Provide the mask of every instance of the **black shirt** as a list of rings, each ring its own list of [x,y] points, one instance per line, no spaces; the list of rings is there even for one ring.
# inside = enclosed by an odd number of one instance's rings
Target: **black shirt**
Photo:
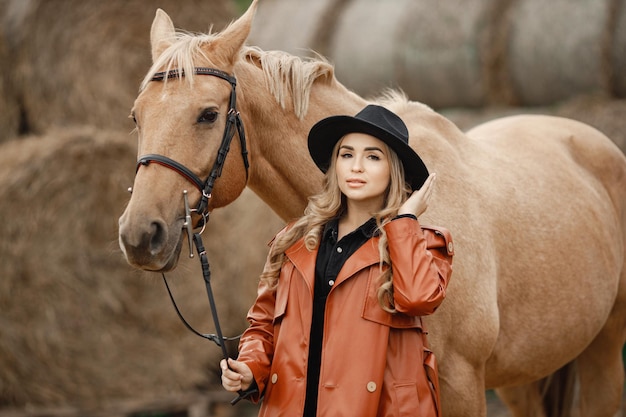
[[[376,223],[373,217],[351,233],[346,235],[338,243],[338,219],[336,218],[327,223],[321,236],[319,249],[316,261],[315,274],[315,282],[313,300],[313,310],[308,359],[306,397],[304,411],[304,417],[314,417],[316,414],[321,361],[326,299],[334,283],[336,278],[347,259],[353,254],[368,240],[376,233]]]

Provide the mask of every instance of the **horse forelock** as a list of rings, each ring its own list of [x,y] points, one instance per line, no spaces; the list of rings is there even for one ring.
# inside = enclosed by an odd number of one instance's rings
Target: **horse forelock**
[[[217,35],[212,33],[204,34],[193,34],[188,32],[180,31],[176,34],[169,47],[165,49],[161,55],[155,60],[143,80],[140,86],[140,92],[144,90],[151,81],[155,73],[162,71],[168,71],[176,69],[182,69],[185,75],[185,80],[192,86],[195,78],[194,67],[198,66],[197,62],[201,60],[206,63],[202,66],[211,65],[212,60],[206,54],[203,47],[216,39]],[[163,83],[167,83],[167,78],[165,78]],[[179,78],[183,76],[179,73]]]
[[[281,51],[264,51],[257,47],[248,46],[242,50],[242,57],[245,61],[257,64],[263,72],[266,87],[282,108],[286,109],[287,98],[291,98],[294,113],[299,119],[303,119],[308,110],[310,93],[313,85],[317,80],[330,84],[334,79],[334,67],[320,55],[314,58],[303,58]]]

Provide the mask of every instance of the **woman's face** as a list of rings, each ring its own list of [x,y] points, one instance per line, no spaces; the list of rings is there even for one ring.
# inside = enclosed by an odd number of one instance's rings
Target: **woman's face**
[[[336,172],[339,188],[349,201],[372,205],[374,210],[378,210],[383,206],[385,193],[390,181],[390,167],[388,149],[382,141],[372,136],[361,133],[349,133],[341,141],[336,162]]]

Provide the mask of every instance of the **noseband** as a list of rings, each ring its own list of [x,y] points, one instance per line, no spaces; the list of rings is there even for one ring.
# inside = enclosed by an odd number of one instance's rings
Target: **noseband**
[[[195,211],[203,217],[208,211],[208,206],[214,184],[217,178],[221,175],[225,159],[229,151],[231,142],[236,128],[240,140],[242,156],[246,173],[246,182],[248,178],[249,163],[243,123],[236,108],[236,78],[222,71],[212,68],[196,67],[193,74],[214,76],[229,81],[231,88],[229,106],[223,138],[214,163],[209,176],[204,182],[188,168],[176,161],[166,156],[157,154],[147,154],[139,157],[137,164],[137,171],[142,165],[146,166],[153,162],[171,169],[183,176],[195,186],[201,192],[201,198]],[[184,71],[175,69],[168,71],[155,73],[150,81],[159,81],[184,76]]]

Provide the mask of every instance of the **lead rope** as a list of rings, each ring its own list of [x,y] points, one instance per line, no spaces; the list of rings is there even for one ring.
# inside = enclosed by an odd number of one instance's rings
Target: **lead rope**
[[[201,337],[212,341],[218,345],[221,349],[223,358],[228,362],[229,356],[225,342],[237,340],[241,337],[241,335],[229,338],[223,336],[216,307],[215,299],[213,293],[210,279],[211,275],[210,268],[205,248],[204,248],[200,234],[196,233],[192,237],[201,263],[202,273],[204,280],[210,305],[212,317],[216,328],[216,334],[204,334],[199,332],[191,326],[183,316],[178,307],[171,291],[164,273],[162,275],[169,296],[178,316],[186,327],[195,334]],[[244,399],[258,392],[257,388],[248,391],[238,390],[238,396],[230,401],[231,405],[235,405],[242,399]]]

